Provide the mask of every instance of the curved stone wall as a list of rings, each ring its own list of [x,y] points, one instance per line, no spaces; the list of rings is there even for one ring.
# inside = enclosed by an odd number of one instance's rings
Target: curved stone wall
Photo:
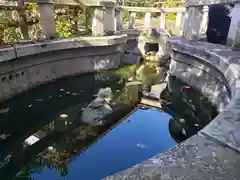
[[[123,50],[128,39],[127,35],[116,35],[118,36],[97,37],[93,38],[89,37],[71,38],[51,41],[47,41],[32,43],[18,44],[0,50],[0,101],[38,85],[59,78],[80,73],[90,72],[100,70],[115,68],[121,64],[121,60],[123,56]]]
[[[170,69],[170,73],[185,82],[201,91],[204,95],[208,97],[210,101],[216,105],[220,113],[216,118],[196,135],[166,152],[158,155],[144,162],[124,171],[105,179],[110,180],[139,179],[184,180],[201,180],[210,179],[215,180],[224,179],[239,179],[240,157],[240,93],[239,89],[240,85],[239,79],[240,69],[240,51],[233,51],[228,47],[202,42],[189,42],[180,37],[172,37],[168,39],[169,47],[172,51],[171,56],[172,59]]]

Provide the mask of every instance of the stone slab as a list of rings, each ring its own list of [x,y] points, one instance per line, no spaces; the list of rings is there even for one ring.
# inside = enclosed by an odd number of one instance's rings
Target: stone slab
[[[222,112],[207,126],[202,130],[202,132],[218,140],[232,148],[240,152],[240,118],[239,120],[240,114],[240,91],[238,90],[233,97],[228,107]]]
[[[14,46],[16,50],[17,57],[20,57],[30,55],[47,52],[52,51],[63,50],[77,48],[89,47],[102,46],[109,46],[119,44],[123,44],[127,42],[127,35],[116,35],[116,36],[96,37],[86,37],[68,38],[59,40],[49,41],[34,44],[16,45]]]
[[[240,165],[240,154],[218,142],[214,141],[206,136],[199,134],[192,137],[188,140],[177,146],[171,149],[167,152],[156,156],[142,163],[124,171],[112,176],[104,178],[104,180],[160,180],[227,180],[238,180],[240,175],[239,171]]]
[[[6,48],[1,48],[0,51],[0,62],[2,62],[6,60],[10,60],[16,58],[16,53],[14,48],[12,47],[8,47]]]
[[[204,5],[219,4],[230,4],[230,3],[234,4],[240,2],[239,0],[186,0],[185,2],[185,6],[189,7],[190,6],[195,6]]]

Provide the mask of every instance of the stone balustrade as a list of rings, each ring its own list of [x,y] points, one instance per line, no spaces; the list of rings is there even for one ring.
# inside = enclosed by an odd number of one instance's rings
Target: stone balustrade
[[[136,17],[136,13],[145,13],[145,20],[143,28],[147,28],[151,26],[151,13],[159,13],[160,16],[159,27],[165,30],[166,26],[166,18],[168,13],[177,12],[176,21],[175,25],[179,32],[182,33],[185,16],[185,7],[171,8],[164,8],[142,7],[136,7],[118,6],[116,1],[104,0],[100,1],[90,0],[84,0],[80,1],[68,0],[65,1],[61,0],[37,0],[36,2],[39,6],[40,17],[39,21],[41,25],[43,32],[44,37],[48,39],[56,37],[56,27],[54,17],[55,16],[54,7],[75,6],[87,6],[93,8],[94,10],[92,17],[92,36],[106,36],[115,34],[124,29],[124,11],[128,11],[129,15],[127,29],[131,29],[135,28]],[[6,4],[0,4],[0,9],[4,9],[10,11],[21,8],[23,9],[17,11],[22,20],[26,19],[24,12],[24,5],[31,1],[27,0],[20,3],[22,4],[16,3]],[[24,39],[29,39],[28,30],[28,26],[26,22],[21,22],[20,24],[21,30],[24,35]],[[206,26],[206,18],[204,18],[202,27]],[[205,13],[207,16],[207,11],[206,9]]]

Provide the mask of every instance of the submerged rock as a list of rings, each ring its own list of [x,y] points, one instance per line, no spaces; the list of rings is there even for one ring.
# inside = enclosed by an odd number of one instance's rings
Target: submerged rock
[[[113,97],[113,94],[111,88],[103,88],[99,90],[97,96],[87,107],[82,113],[81,120],[83,122],[90,125],[98,125],[102,124],[101,119],[108,115],[109,114],[113,112],[112,108],[109,104]]]

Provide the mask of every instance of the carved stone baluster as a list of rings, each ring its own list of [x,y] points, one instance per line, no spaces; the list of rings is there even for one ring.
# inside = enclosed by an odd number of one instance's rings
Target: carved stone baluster
[[[237,3],[232,10],[231,14],[229,15],[233,18],[231,18],[231,22],[228,34],[227,44],[231,46],[236,49],[240,49],[240,3]]]
[[[203,11],[203,16],[200,29],[200,34],[205,34],[207,29],[208,17],[208,6],[204,6]]]
[[[197,41],[199,38],[199,33],[202,20],[203,12],[203,6],[196,6],[192,7],[187,7],[186,14],[186,18],[184,24],[183,36],[188,40],[193,41]]]
[[[128,29],[133,29],[133,27],[135,24],[136,17],[136,13],[134,12],[130,12],[129,22],[128,27]]]
[[[115,12],[115,8],[113,7],[105,7],[104,20],[104,27],[105,31],[104,35],[112,35],[116,33],[116,25]]]
[[[175,24],[176,28],[180,33],[181,35],[182,33],[182,29],[184,16],[184,12],[177,12],[176,20]]]
[[[162,12],[160,18],[160,28],[165,29],[166,19],[167,12],[166,14],[166,12]]]
[[[123,23],[124,13],[122,8],[116,8],[115,13],[116,25],[116,29],[119,30],[123,29]]]
[[[92,35],[95,36],[100,36],[111,35],[115,34],[116,30],[116,25],[115,12],[115,8],[113,7],[107,7],[99,6],[94,8],[94,13],[92,21]]]
[[[145,27],[145,28],[149,28],[151,25],[151,12],[146,12],[145,15],[145,25],[144,23]]]
[[[47,38],[51,38],[56,36],[56,27],[54,17],[54,5],[52,0],[38,0],[37,3],[39,4],[40,16],[40,21],[43,31],[44,36]]]
[[[102,6],[98,7],[95,7],[93,16],[92,21],[92,36],[103,36],[104,34],[104,11]]]

